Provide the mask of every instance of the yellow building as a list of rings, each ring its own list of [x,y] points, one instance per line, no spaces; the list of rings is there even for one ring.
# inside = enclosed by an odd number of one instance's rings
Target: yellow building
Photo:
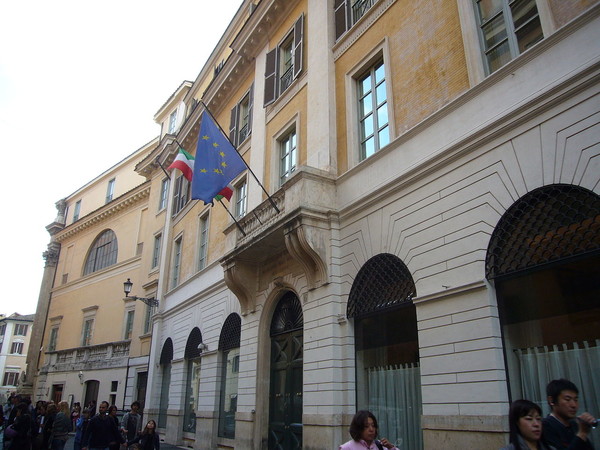
[[[0,403],[5,404],[8,394],[18,391],[17,387],[21,385],[23,381],[22,376],[25,373],[27,353],[32,332],[32,327],[34,319],[34,315],[22,315],[14,313],[9,316],[0,315],[0,372],[1,376],[0,391]]]

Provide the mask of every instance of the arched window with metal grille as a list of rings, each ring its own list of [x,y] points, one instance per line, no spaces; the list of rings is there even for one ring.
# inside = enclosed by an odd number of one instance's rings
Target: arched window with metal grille
[[[171,376],[171,362],[173,358],[173,343],[171,338],[167,338],[164,343],[162,349],[159,362],[161,369],[161,386],[158,417],[158,428],[166,428],[167,424],[167,411],[169,404],[169,392]]]
[[[200,376],[201,366],[201,353],[202,335],[199,327],[194,327],[190,333],[186,344],[184,356],[186,372],[186,387],[184,411],[183,431],[192,433],[196,431],[196,416],[195,412],[198,405]]]
[[[109,229],[104,231],[96,238],[89,251],[84,268],[84,276],[110,266],[117,262],[118,250],[118,244],[116,236],[112,230]]]
[[[221,331],[219,342],[219,350],[221,353],[221,371],[220,404],[218,434],[220,437],[235,438],[235,414],[237,410],[238,388],[240,353],[241,323],[241,319],[238,314],[232,313],[227,317]]]

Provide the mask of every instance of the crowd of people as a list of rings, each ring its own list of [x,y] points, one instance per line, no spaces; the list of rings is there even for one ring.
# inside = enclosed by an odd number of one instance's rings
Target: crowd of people
[[[160,441],[154,420],[149,420],[143,429],[139,402],[133,402],[130,410],[119,420],[117,407],[105,401],[101,402],[96,413],[96,402],[90,402],[83,410],[78,402],[70,408],[68,402],[39,401],[33,406],[28,398],[17,395],[11,395],[8,404],[2,407],[0,418],[0,424],[4,430],[3,435],[3,450],[63,450],[67,441],[72,437],[74,450],[118,450],[127,448],[141,450],[160,450]]]

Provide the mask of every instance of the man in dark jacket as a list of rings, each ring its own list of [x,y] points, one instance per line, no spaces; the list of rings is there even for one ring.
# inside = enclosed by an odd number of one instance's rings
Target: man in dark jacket
[[[111,443],[123,443],[125,442],[120,433],[114,420],[107,415],[107,411],[109,407],[108,402],[104,401],[99,406],[99,413],[91,419],[82,440],[82,448],[90,450],[104,450],[108,449]]]

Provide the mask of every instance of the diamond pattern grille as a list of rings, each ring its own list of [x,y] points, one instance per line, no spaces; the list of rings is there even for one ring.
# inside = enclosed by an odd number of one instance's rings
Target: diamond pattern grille
[[[222,328],[220,337],[219,342],[219,350],[225,351],[240,347],[241,319],[238,314],[232,313],[227,318]]]
[[[198,327],[194,327],[190,333],[186,344],[184,356],[187,359],[192,359],[201,356],[201,351],[198,347],[201,342],[202,344],[202,336],[201,332]]]
[[[511,206],[502,216],[491,237],[486,258],[486,277],[490,279],[511,274],[568,258],[580,256],[600,250],[600,197],[592,192],[577,186],[557,184],[539,188],[525,195]]]
[[[173,358],[173,344],[171,338],[167,338],[163,346],[161,353],[160,359],[160,363],[161,365],[165,365],[170,364]]]
[[[272,336],[304,328],[303,327],[303,321],[302,308],[298,297],[292,292],[288,291],[279,301],[275,310],[271,325],[270,334]]]
[[[408,268],[397,256],[387,253],[383,253],[370,258],[359,271],[350,291],[346,315],[350,318],[358,318],[405,303],[410,303],[416,294],[415,284]]]

